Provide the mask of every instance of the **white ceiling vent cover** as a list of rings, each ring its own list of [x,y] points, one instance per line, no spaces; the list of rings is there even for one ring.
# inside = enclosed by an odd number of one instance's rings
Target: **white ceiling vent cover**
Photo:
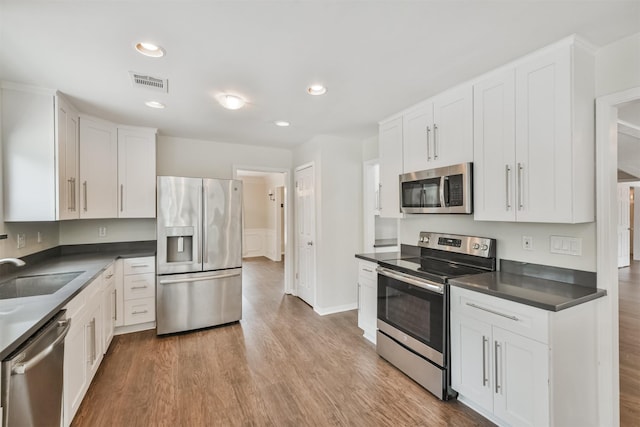
[[[150,76],[135,72],[131,71],[129,73],[131,77],[134,87],[149,89],[161,92],[168,93],[168,80]]]

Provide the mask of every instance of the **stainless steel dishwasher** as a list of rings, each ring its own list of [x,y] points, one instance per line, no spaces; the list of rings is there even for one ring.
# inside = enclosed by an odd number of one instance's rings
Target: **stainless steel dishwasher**
[[[38,331],[21,347],[2,362],[2,379],[1,402],[4,409],[3,420],[3,427],[42,426],[52,426],[59,427],[61,423],[63,386],[64,339],[70,327],[70,320],[65,319],[65,311],[61,310],[57,315]]]

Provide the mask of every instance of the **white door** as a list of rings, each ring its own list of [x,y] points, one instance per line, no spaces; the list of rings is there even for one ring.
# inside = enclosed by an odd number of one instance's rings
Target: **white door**
[[[630,186],[623,184],[618,184],[618,268],[630,266]]]
[[[313,164],[300,169],[295,171],[296,193],[295,201],[296,215],[296,243],[297,247],[296,278],[296,295],[313,307],[315,303],[315,212],[314,169]]]

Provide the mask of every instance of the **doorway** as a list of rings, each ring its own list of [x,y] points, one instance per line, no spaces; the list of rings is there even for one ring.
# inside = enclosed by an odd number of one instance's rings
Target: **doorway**
[[[262,258],[274,263],[279,264],[284,271],[284,286],[283,293],[292,294],[291,278],[292,274],[290,251],[293,246],[288,241],[291,235],[290,230],[291,225],[289,209],[288,192],[290,175],[288,170],[268,168],[234,166],[234,178],[243,181],[243,259],[248,260]]]
[[[618,233],[619,197],[617,189],[618,151],[619,151],[618,128],[619,112],[630,106],[640,102],[640,86],[629,90],[601,97],[596,99],[596,176],[597,216],[596,230],[598,286],[607,290],[608,296],[599,303],[598,308],[599,394],[599,425],[619,425],[620,421],[634,420],[633,415],[626,412],[626,408],[621,408],[621,401],[628,396],[621,396],[621,364],[624,348],[621,341],[625,339],[620,320],[618,254],[619,244]]]
[[[296,281],[296,295],[312,307],[315,307],[316,295],[316,242],[315,179],[314,165],[312,163],[295,168],[295,177],[296,245],[296,267],[295,271]]]

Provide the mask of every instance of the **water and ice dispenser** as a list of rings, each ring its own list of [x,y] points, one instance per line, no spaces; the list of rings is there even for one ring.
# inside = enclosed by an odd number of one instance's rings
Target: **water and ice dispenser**
[[[195,235],[195,227],[191,226],[187,226],[183,227],[165,227],[166,245],[166,263],[183,262],[193,262],[195,254],[193,250]]]

